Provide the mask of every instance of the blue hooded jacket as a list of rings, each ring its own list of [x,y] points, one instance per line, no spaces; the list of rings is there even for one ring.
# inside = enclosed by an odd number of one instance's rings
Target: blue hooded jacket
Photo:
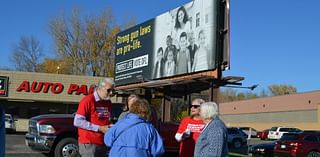
[[[109,153],[109,157],[159,157],[163,155],[164,151],[164,147],[163,142],[161,137],[157,131],[152,125],[141,118],[135,114],[129,112],[124,118],[119,121],[107,131],[104,137],[104,143],[108,146],[112,148]],[[122,131],[132,124],[137,124],[123,132]],[[118,137],[118,136],[121,131],[123,133]]]

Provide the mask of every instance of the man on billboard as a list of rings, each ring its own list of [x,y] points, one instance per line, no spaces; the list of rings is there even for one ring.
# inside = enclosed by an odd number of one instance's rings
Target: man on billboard
[[[153,74],[152,78],[159,78],[163,77],[164,67],[163,49],[164,48],[160,47],[157,52],[156,56],[156,60],[154,64]]]
[[[191,68],[190,55],[189,49],[187,49],[188,42],[187,38],[187,34],[186,32],[182,32],[179,39],[179,44],[180,48],[177,54],[177,74],[183,74],[191,72]]]

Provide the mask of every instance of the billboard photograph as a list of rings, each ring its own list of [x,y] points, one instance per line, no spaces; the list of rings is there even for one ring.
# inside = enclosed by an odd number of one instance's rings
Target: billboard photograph
[[[116,85],[121,85],[156,80],[181,75],[185,75],[197,72],[216,69],[217,51],[216,45],[217,19],[217,7],[218,0],[198,0],[193,1],[169,11],[141,24],[135,26],[119,33],[116,38],[115,69],[115,81]]]

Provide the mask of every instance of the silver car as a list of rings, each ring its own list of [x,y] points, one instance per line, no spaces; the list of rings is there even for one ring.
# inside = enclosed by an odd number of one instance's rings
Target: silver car
[[[16,126],[15,121],[12,115],[10,114],[5,114],[5,125],[6,131],[11,132],[16,132]]]
[[[284,133],[299,132],[303,131],[297,128],[291,127],[278,126],[276,127],[272,127],[269,131],[268,135],[268,139],[273,140],[277,140],[281,138]]]

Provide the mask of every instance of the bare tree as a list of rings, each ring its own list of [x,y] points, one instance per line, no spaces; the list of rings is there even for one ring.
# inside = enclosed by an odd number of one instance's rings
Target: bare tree
[[[51,33],[55,43],[55,46],[58,57],[62,58],[65,60],[69,61],[69,62],[72,66],[72,74],[80,74],[85,75],[87,71],[88,60],[87,53],[83,52],[81,43],[84,39],[84,37],[80,35],[82,31],[81,28],[81,21],[79,18],[79,13],[78,11],[74,11],[71,18],[70,23],[70,24],[66,21],[64,17],[58,17],[52,20],[49,25],[50,27],[50,33]]]
[[[0,70],[12,71],[13,69],[7,66],[0,66]]]
[[[72,69],[70,70],[72,74],[82,75],[105,76],[113,76],[114,72],[114,60],[115,38],[116,34],[120,31],[120,26],[115,24],[111,9],[106,9],[104,12],[97,16],[88,16],[85,18],[81,18],[79,10],[75,9],[72,15],[70,20],[66,20],[65,16],[58,17],[52,20],[49,25],[50,27],[50,32],[54,40],[57,54],[59,58],[61,58],[71,64]]]
[[[236,90],[231,88],[226,88],[228,89],[221,90],[219,91],[218,96],[218,101],[221,103],[226,102],[237,101],[251,99],[261,97],[256,94],[252,92],[240,92]]]
[[[10,57],[10,61],[15,65],[16,70],[20,71],[37,72],[39,71],[39,65],[41,61],[41,57],[43,56],[42,49],[40,45],[40,43],[36,38],[32,36],[30,37],[22,36],[19,41],[19,43],[14,45],[13,48],[12,53]]]
[[[120,31],[120,27],[113,24],[114,19],[112,16],[111,10],[106,10],[101,16],[97,17],[88,17],[86,20],[86,29],[84,34],[85,38],[83,46],[84,51],[90,52],[88,58],[89,56],[89,66],[91,71],[94,76],[113,76],[114,70],[114,54],[115,36]]]
[[[234,101],[238,100],[237,97],[237,91],[231,88],[228,88],[224,90],[220,90],[218,94],[218,100],[220,103]]]
[[[220,90],[218,94],[218,101],[221,103],[227,102],[244,100],[258,98],[266,97],[271,96],[283,95],[288,94],[292,94],[297,93],[297,89],[294,86],[290,85],[272,85],[268,86],[268,91],[266,90],[261,90],[259,94],[251,92],[240,92],[234,89],[230,88],[224,89],[225,90]]]
[[[259,97],[267,97],[271,95],[271,92],[264,89],[262,89],[259,94]]]
[[[291,85],[283,85],[279,84],[281,85],[272,85],[268,86],[268,88],[272,94],[273,95],[275,96],[280,95],[292,94],[297,93],[297,91],[296,87],[295,87]]]

